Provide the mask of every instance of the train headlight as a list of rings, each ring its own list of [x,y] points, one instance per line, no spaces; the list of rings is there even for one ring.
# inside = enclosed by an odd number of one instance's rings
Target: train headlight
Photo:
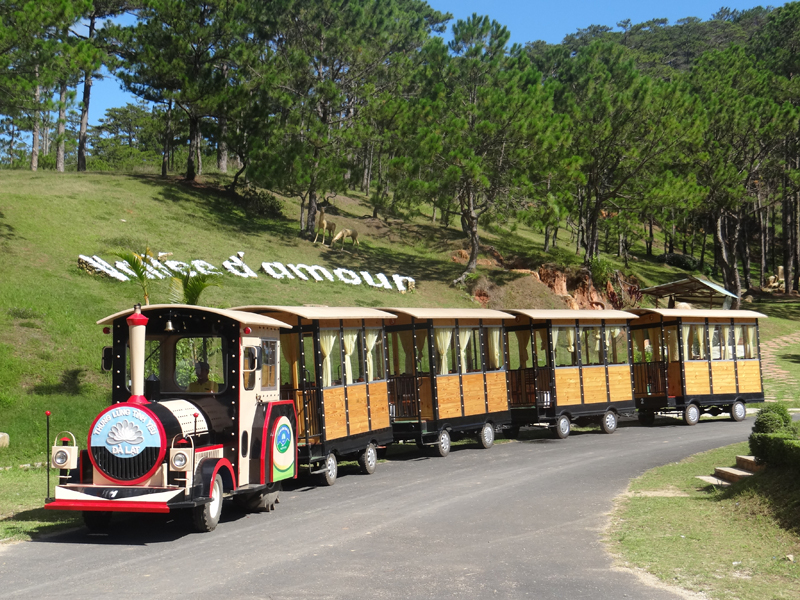
[[[187,464],[188,460],[187,455],[183,452],[175,452],[172,457],[172,465],[175,469],[179,470],[183,470]]]
[[[69,454],[63,450],[59,450],[54,453],[53,458],[54,463],[57,467],[62,468],[66,465],[69,460]]]

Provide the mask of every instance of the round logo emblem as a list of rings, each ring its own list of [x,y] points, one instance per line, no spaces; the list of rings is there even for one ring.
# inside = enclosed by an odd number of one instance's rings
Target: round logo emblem
[[[95,448],[102,447],[115,456],[122,458],[132,458],[137,456],[146,448],[153,447],[158,448],[162,443],[157,425],[149,414],[140,409],[131,406],[117,405],[108,409],[98,417],[91,432],[90,439],[90,445]]]
[[[277,481],[288,477],[292,477],[294,473],[295,454],[294,435],[290,420],[284,416],[277,420],[274,426],[273,446],[272,455],[272,469],[273,473],[272,480]]]

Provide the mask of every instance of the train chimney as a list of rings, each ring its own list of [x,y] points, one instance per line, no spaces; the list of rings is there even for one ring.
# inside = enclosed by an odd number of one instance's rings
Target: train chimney
[[[144,395],[145,330],[148,319],[141,312],[141,305],[137,304],[134,308],[134,313],[127,318],[127,322],[129,326],[129,338],[131,374],[131,395],[127,402],[137,404],[147,404],[148,402]]]

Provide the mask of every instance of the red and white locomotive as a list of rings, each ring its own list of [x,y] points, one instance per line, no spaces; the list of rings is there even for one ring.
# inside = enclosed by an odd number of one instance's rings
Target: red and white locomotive
[[[53,467],[60,469],[61,479],[45,508],[82,511],[88,528],[98,530],[108,526],[114,512],[168,512],[180,509],[190,509],[196,530],[213,531],[221,515],[223,496],[232,495],[239,506],[251,510],[270,510],[277,500],[282,480],[297,476],[296,413],[293,401],[280,401],[278,383],[279,331],[287,325],[274,319],[253,313],[183,305],[155,305],[116,313],[98,322],[114,337],[112,345],[104,349],[103,367],[112,372],[112,404],[98,415],[90,429],[85,451],[73,445],[54,445],[51,456]]]

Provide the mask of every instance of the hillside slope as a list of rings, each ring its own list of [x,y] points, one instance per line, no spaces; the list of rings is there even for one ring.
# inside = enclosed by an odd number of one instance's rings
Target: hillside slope
[[[377,306],[480,306],[464,291],[448,285],[464,268],[450,258],[463,244],[462,232],[431,225],[423,215],[408,222],[376,220],[357,195],[332,198],[328,216],[339,226],[358,229],[361,243],[355,248],[348,242],[344,250],[310,243],[297,237],[299,207],[295,200],[283,199],[283,218],[272,219],[249,216],[214,186],[188,185],[178,180],[144,176],[105,174],[61,174],[50,172],[0,171],[0,253],[0,430],[11,434],[12,447],[0,450],[0,466],[44,460],[44,410],[52,410],[54,430],[68,429],[82,436],[96,411],[107,401],[108,376],[99,370],[100,351],[107,342],[96,320],[142,301],[139,285],[89,274],[78,268],[78,255],[98,256],[113,264],[115,248],[172,253],[171,260],[204,260],[223,271],[223,262],[240,252],[258,278],[242,278],[225,272],[220,286],[207,289],[202,297],[203,304],[224,307],[246,304],[315,304]],[[324,281],[279,280],[257,270],[263,261],[325,266],[331,273],[337,268],[385,274],[391,284],[393,273],[411,277],[416,281],[415,291],[407,293],[361,285]],[[550,290],[527,275],[485,267],[496,291],[494,307],[510,306],[551,308],[564,305]],[[487,234],[486,239],[505,252],[530,253],[530,261],[543,260],[532,251],[538,234],[523,230]],[[151,302],[168,302],[168,279],[152,281]],[[552,261],[577,262],[574,254],[561,247],[546,257]]]

